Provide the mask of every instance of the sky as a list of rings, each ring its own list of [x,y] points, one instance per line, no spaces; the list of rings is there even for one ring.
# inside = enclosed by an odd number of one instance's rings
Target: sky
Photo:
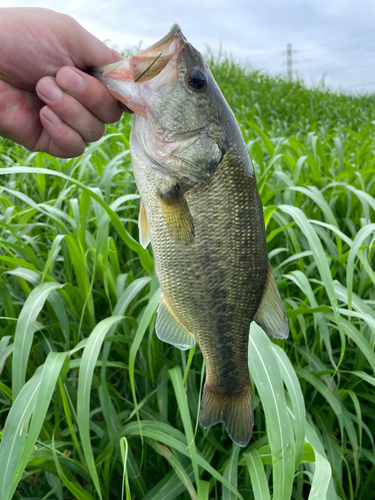
[[[176,0],[172,1],[160,0],[54,0],[54,10],[70,15],[95,36],[121,51],[142,44],[142,48],[146,48],[164,36],[174,23],[178,23],[188,41],[203,53],[208,47],[218,52],[221,46],[223,51],[231,54],[236,61],[251,65],[255,69],[273,74],[286,73],[286,45],[292,43],[293,77],[299,76],[309,85],[325,84],[330,87],[347,92],[375,92],[375,0]],[[45,0],[0,0],[0,7],[49,7],[52,2]]]

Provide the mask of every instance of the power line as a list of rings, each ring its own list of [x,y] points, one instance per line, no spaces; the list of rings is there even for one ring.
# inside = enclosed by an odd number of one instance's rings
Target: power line
[[[360,84],[351,85],[346,88],[360,87],[364,86],[375,85],[375,81],[371,81],[373,82],[368,82]]]
[[[334,45],[338,43],[342,43],[356,39],[362,38],[363,37],[369,34],[373,35],[374,31],[370,30],[360,34],[361,35],[356,35],[342,39],[334,41],[329,42],[324,44],[321,44],[317,46],[319,48],[324,47],[328,47]],[[303,47],[298,51],[303,52],[310,51],[313,49],[309,48],[303,48]]]
[[[350,58],[360,57],[361,56],[366,57],[371,56],[374,52],[374,48],[375,40],[374,40],[361,47],[356,46],[352,47],[346,47],[336,48],[329,51],[320,51],[320,47],[318,46],[307,51],[297,50],[304,56],[306,55],[308,59],[303,60],[312,60],[318,58],[330,56],[331,57],[336,56],[342,60]]]
[[[342,53],[344,48],[333,49],[332,57],[337,50],[342,54],[336,54],[335,58],[329,61],[323,61],[328,58],[321,54],[313,58],[303,58],[297,61],[293,56],[297,53],[303,52],[303,56],[308,51],[304,50],[294,50],[292,44],[288,43],[284,51],[261,49],[257,49],[256,57],[250,57],[248,62],[252,62],[272,58],[278,54],[286,58],[281,66],[286,66],[287,79],[292,80],[294,75],[296,63],[301,63],[307,69],[305,64],[309,65],[310,69],[317,68],[322,68],[326,67],[325,73],[329,73],[333,70],[338,69],[343,70],[346,66],[342,63],[349,59],[357,58],[356,62],[350,66],[352,69],[370,65],[368,60],[374,60],[375,55],[375,51],[371,50],[371,45],[375,42],[373,41],[363,47],[363,54],[358,53],[359,47],[355,47],[351,49],[347,49],[346,53]],[[374,81],[362,83],[343,87],[350,88],[375,85],[375,82]],[[345,41],[358,37],[348,37]],[[324,45],[316,46],[316,50]],[[366,63],[363,62],[366,57]],[[332,68],[332,63],[335,63]],[[326,43],[325,46],[330,45]],[[362,36],[366,34],[365,32]]]
[[[256,57],[250,57],[250,61],[259,61],[272,58],[276,56],[280,56],[284,51],[279,50],[271,53],[268,54],[270,55],[259,55]]]
[[[298,48],[298,53],[308,53],[315,52],[320,49],[334,45],[340,43],[349,42],[353,40],[360,39],[369,34],[373,34],[373,31],[367,31],[359,35],[356,35],[333,41],[323,44],[313,45],[315,46],[311,47],[302,46],[299,50]],[[252,61],[260,60],[264,58],[268,58],[279,55],[281,51],[276,49],[261,49],[250,49],[251,52],[255,52],[254,57],[250,56]],[[361,49],[360,47],[339,47],[334,49],[335,52],[348,52],[357,51]],[[371,40],[365,43],[367,49],[375,43],[375,40]],[[287,51],[283,51],[284,55]]]
[[[344,70],[349,68],[348,64],[336,64],[341,62],[341,60],[326,62],[328,61],[320,61],[316,59],[311,60],[299,60],[298,62],[301,64],[308,64],[308,68],[313,69],[317,69],[325,67],[329,67],[329,70],[338,69]],[[369,67],[369,61],[359,60],[349,66],[351,70],[365,67]],[[313,64],[310,63],[313,62]]]

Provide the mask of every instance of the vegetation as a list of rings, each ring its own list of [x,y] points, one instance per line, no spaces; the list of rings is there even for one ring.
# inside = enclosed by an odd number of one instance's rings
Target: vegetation
[[[272,341],[255,325],[250,328],[249,366],[254,386],[255,425],[253,439],[245,450],[233,444],[220,424],[204,431],[197,423],[203,376],[202,357],[198,348],[185,353],[158,340],[153,330],[159,292],[151,254],[139,245],[137,223],[139,201],[131,170],[128,140],[132,117],[126,116],[78,159],[60,160],[41,153],[31,153],[5,139],[0,139],[0,426],[0,499],[66,500],[119,499],[236,499],[375,499],[374,409],[375,401],[375,279],[374,266],[375,244],[375,96],[343,96],[324,89],[308,89],[300,82],[290,82],[241,68],[228,59],[210,60],[216,78],[237,117],[255,167],[264,208],[269,254],[291,327],[288,341]]]

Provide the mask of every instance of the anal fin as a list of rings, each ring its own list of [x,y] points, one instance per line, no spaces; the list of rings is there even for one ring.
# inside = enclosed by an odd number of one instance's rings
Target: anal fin
[[[182,350],[189,349],[195,345],[195,336],[187,330],[185,326],[183,326],[170,307],[162,295],[161,301],[158,308],[155,326],[156,333],[159,339],[173,345]]]
[[[270,263],[268,262],[267,276],[262,298],[256,314],[254,320],[267,334],[269,337],[277,339],[286,339],[289,334],[288,322],[283,304],[282,303],[280,296]]]
[[[178,186],[176,184],[166,192],[161,194],[160,196],[162,203],[163,213],[166,218],[168,228],[172,236],[178,240],[186,244],[192,243],[194,239],[194,223],[187,203]]]
[[[145,209],[142,201],[140,201],[140,208],[138,221],[139,233],[139,241],[143,248],[146,248],[150,242],[150,238],[148,224]]]

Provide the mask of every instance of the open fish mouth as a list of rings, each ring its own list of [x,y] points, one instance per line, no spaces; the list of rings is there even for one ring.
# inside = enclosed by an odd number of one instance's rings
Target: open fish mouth
[[[140,106],[140,94],[149,91],[154,91],[159,87],[168,83],[169,86],[178,84],[178,71],[177,64],[179,56],[186,42],[186,40],[178,24],[174,24],[169,33],[160,40],[147,49],[142,51],[135,55],[121,61],[105,66],[92,68],[90,73],[97,78],[122,102],[129,108],[135,112],[142,113],[143,106]],[[163,78],[156,78],[161,75]]]
[[[135,114],[135,122],[132,130],[133,154],[146,155],[149,163],[162,172],[182,179],[181,185],[191,186],[199,181],[209,178],[212,165],[216,165],[222,155],[216,144],[217,133],[210,134],[212,120],[217,119],[214,112],[211,122],[202,112],[200,103],[204,102],[205,110],[213,108],[207,91],[208,85],[207,81],[211,78],[207,65],[200,53],[187,41],[176,23],[167,35],[146,50],[116,63],[93,69],[91,74],[104,84],[111,94]]]

